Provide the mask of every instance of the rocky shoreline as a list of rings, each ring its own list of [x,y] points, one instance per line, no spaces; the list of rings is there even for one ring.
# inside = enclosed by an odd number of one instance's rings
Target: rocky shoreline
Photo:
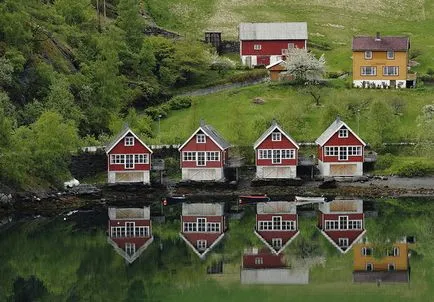
[[[166,186],[160,185],[147,186],[142,184],[96,185],[83,184],[63,191],[0,193],[0,218],[8,217],[8,215],[34,215],[53,216],[79,208],[89,208],[112,205],[117,206],[138,206],[149,205],[158,208],[162,199],[167,196],[174,195],[188,195],[192,201],[224,201],[236,203],[238,196],[253,194],[266,194],[273,200],[292,200],[296,195],[305,196],[333,196],[356,197],[366,199],[377,199],[385,197],[434,197],[434,177],[409,178],[391,177],[373,177],[354,180],[345,179],[314,181],[304,181],[295,185],[283,185],[279,182],[275,184],[273,182],[256,184],[246,180],[241,180],[237,183],[180,183]]]

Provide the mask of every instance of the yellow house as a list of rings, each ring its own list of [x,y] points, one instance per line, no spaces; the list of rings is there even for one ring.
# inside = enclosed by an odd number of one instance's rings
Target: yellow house
[[[364,36],[354,37],[352,42],[353,76],[353,86],[365,88],[389,88],[387,87],[399,88],[414,87],[415,83],[415,74],[408,74],[408,62],[410,45],[410,41],[408,37],[381,36],[378,32],[375,37],[368,37]]]
[[[358,243],[353,246],[354,254],[354,263],[353,280],[356,282],[374,282],[380,280],[386,282],[408,282],[409,276],[408,243],[394,243],[391,248],[384,252],[384,256],[378,258],[378,253],[374,258],[374,246],[369,243]]]

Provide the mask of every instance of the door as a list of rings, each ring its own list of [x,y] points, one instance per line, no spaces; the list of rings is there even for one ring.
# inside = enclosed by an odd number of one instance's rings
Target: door
[[[331,164],[330,167],[330,176],[352,176],[356,175],[357,169],[357,165],[355,164]]]
[[[272,161],[273,164],[280,164],[281,162],[281,150],[273,150],[273,154]]]
[[[206,165],[205,152],[197,152],[197,166],[204,166]]]

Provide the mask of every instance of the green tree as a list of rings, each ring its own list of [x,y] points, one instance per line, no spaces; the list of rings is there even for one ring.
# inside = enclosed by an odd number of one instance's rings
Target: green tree
[[[143,40],[143,35],[144,25],[143,18],[139,14],[140,9],[138,0],[120,0],[117,6],[117,10],[118,14],[117,21],[118,26],[125,32],[125,40],[129,48],[134,52],[139,52],[142,46]]]
[[[323,54],[318,60],[310,51],[309,53],[306,49],[296,48],[288,48],[288,54],[286,62],[287,73],[294,76],[296,79],[305,81],[306,80],[316,80],[321,79],[325,72],[325,59]]]
[[[374,101],[371,105],[369,111],[367,120],[368,136],[369,142],[373,147],[377,148],[381,148],[383,143],[392,141],[394,139],[395,117],[390,106],[388,106],[385,102],[379,101]]]

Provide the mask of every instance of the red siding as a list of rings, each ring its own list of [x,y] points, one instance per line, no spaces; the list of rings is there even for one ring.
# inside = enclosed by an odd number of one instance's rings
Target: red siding
[[[272,239],[275,238],[281,238],[282,240],[282,245],[283,245],[294,236],[297,232],[298,231],[259,231],[258,234],[271,245],[272,243]]]
[[[221,233],[182,233],[185,238],[194,246],[196,246],[197,242],[197,240],[207,240],[207,247],[211,246],[217,239],[220,235],[221,237]]]
[[[259,269],[264,268],[282,268],[287,267],[286,263],[285,263],[283,255],[276,255],[269,253],[259,253],[255,255],[253,254],[243,255],[243,268]],[[255,259],[258,258],[262,258],[262,264],[255,264]]]
[[[181,168],[197,168],[195,167],[204,168],[220,168],[224,166],[225,161],[227,158],[227,152],[221,150],[217,144],[212,141],[209,137],[206,137],[206,143],[196,143],[196,136],[193,136],[189,142],[180,150],[181,162]],[[220,161],[207,161],[205,166],[197,166],[195,161],[183,161],[183,154],[181,153],[185,151],[220,151]]]
[[[149,226],[151,225],[151,221],[149,220],[109,220],[109,227],[115,226],[119,227],[120,226],[125,226],[126,224],[126,222],[134,222],[135,224],[135,226]]]
[[[294,144],[282,134],[281,137],[281,141],[272,141],[271,133],[256,149],[256,162],[258,166],[278,166],[297,165],[298,151]],[[279,164],[272,164],[272,159],[260,159],[257,151],[259,149],[295,149],[295,159],[282,159],[282,162]]]
[[[198,218],[206,218],[207,220],[207,222],[219,222],[223,223],[224,219],[224,217],[220,216],[181,216],[182,222],[196,222]]]
[[[282,220],[290,220],[297,221],[297,214],[257,214],[256,218],[256,222],[265,220],[268,221],[272,220],[272,217],[281,216],[282,218]]]
[[[348,238],[349,240],[349,245],[351,245],[354,241],[363,231],[364,230],[344,230],[346,231],[340,230],[342,231],[324,231],[337,245],[338,243],[338,239],[341,238]]]
[[[348,216],[349,221],[350,220],[354,220],[359,219],[363,220],[364,216],[364,214],[362,213],[343,213],[341,214],[323,214],[324,216],[324,220],[336,220],[340,219],[337,217],[342,216]]]
[[[319,160],[324,161],[323,158],[323,149],[322,147],[318,145],[317,148],[317,155]]]
[[[324,147],[327,146],[362,146],[362,155],[360,156],[348,156],[348,160],[344,161],[342,161],[338,160],[338,156],[323,156],[322,159],[323,162],[363,162],[363,155],[364,151],[363,144],[350,132],[352,131],[348,131],[348,137],[346,138],[339,138],[338,136],[338,132],[337,132],[326,142],[322,148],[322,152],[324,152]]]
[[[118,247],[125,250],[125,244],[127,243],[131,243],[135,244],[135,247],[136,251],[146,243],[150,238],[151,237],[130,237],[128,238],[112,238],[112,240],[116,243]]]
[[[241,46],[241,55],[255,55],[259,56],[268,55],[266,56],[275,55],[282,55],[282,49],[288,49],[288,43],[294,43],[295,47],[300,48],[305,48],[305,40],[245,40],[247,41],[242,41]],[[261,50],[255,50],[253,45],[257,45],[261,45]]]
[[[108,154],[108,171],[145,171],[150,170],[151,154],[149,150],[135,138],[134,141],[135,142],[134,146],[125,146],[123,137],[118,143]],[[135,169],[125,169],[123,164],[110,164],[110,156],[113,154],[149,154],[149,164],[135,164]]]
[[[264,65],[266,66],[270,64],[270,57],[268,56],[257,56],[257,61],[256,65]]]

